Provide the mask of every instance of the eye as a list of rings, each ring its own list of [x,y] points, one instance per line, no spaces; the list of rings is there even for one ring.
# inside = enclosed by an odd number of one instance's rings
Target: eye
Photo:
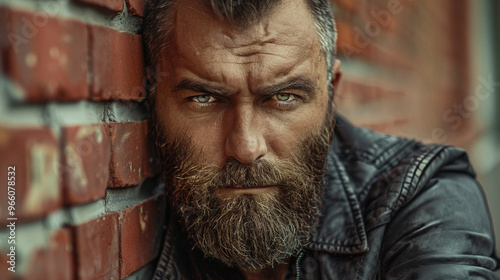
[[[301,97],[295,94],[291,93],[284,92],[280,92],[273,95],[268,99],[265,100],[270,101],[269,105],[270,105],[275,108],[282,110],[291,110],[297,108],[302,102],[302,101]]]
[[[301,101],[301,98],[295,94],[283,92],[282,92],[275,94],[273,97],[273,99],[279,102],[290,103]]]
[[[195,96],[191,97],[191,101],[192,100],[199,103],[205,103],[214,102],[215,99],[210,95],[197,95],[199,96]]]
[[[288,93],[278,93],[277,95],[276,93],[276,98],[280,101],[288,101],[292,99],[293,95]]]

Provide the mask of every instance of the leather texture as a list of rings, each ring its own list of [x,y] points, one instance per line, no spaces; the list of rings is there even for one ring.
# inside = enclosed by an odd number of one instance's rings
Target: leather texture
[[[324,205],[318,225],[310,243],[302,251],[300,255],[292,258],[286,279],[498,279],[493,272],[498,266],[500,259],[496,250],[492,223],[483,190],[477,181],[465,151],[454,147],[439,145],[425,145],[413,140],[375,133],[369,130],[353,126],[342,117],[337,115],[334,137],[326,165]],[[243,279],[238,271],[225,267],[216,260],[205,259],[201,253],[189,243],[176,218],[170,216],[164,247],[153,279]]]

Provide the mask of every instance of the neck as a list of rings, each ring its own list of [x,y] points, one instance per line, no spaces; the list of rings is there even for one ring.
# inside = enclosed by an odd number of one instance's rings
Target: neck
[[[267,267],[263,269],[251,270],[243,270],[241,271],[243,275],[246,280],[283,280],[287,271],[288,267],[288,262],[285,263],[276,265],[275,264],[274,268],[270,267]]]

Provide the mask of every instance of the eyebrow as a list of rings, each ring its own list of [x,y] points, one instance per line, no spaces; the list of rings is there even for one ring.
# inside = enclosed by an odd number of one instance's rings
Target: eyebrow
[[[316,85],[308,78],[302,75],[300,75],[291,78],[281,83],[280,83],[262,88],[257,91],[257,94],[262,95],[272,95],[282,91],[289,90],[299,90],[304,92],[309,98],[313,98],[316,94]],[[189,90],[209,94],[224,96],[229,96],[232,94],[230,90],[220,87],[211,86],[203,83],[186,78],[177,84],[172,91],[173,92],[184,90]]]
[[[218,95],[227,96],[231,95],[231,92],[228,90],[223,88],[211,86],[200,82],[194,81],[190,79],[184,79],[176,85],[172,91],[173,92],[175,92],[183,90],[190,90],[203,93],[210,94]]]
[[[262,88],[257,92],[261,95],[271,95],[287,90],[299,90],[304,92],[309,98],[313,98],[316,94],[317,89],[316,84],[306,77],[302,75],[300,75],[291,78],[281,83]]]

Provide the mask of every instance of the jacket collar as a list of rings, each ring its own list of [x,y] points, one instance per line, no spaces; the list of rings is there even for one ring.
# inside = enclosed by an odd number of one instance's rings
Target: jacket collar
[[[326,251],[332,253],[359,253],[367,251],[368,247],[364,222],[360,204],[351,181],[344,167],[341,163],[338,157],[334,152],[330,152],[327,162],[327,172],[324,179],[325,187],[323,209],[316,231],[311,243],[306,246],[307,249]]]
[[[366,229],[362,207],[364,197],[375,180],[396,166],[405,153],[415,145],[415,141],[376,133],[367,129],[355,127],[348,122],[341,116],[337,114],[334,138],[327,160],[324,181],[325,188],[322,213],[314,235],[306,249],[319,250],[331,253],[352,254],[366,252],[370,248],[367,240]]]

